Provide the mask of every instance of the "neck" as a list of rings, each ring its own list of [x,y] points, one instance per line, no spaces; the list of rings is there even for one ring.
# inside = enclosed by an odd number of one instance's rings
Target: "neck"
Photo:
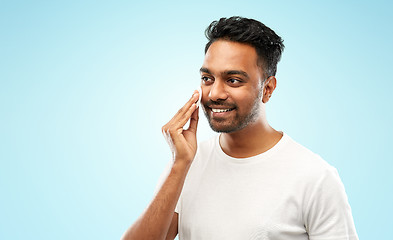
[[[238,131],[231,133],[222,133],[220,137],[220,145],[223,151],[228,155],[232,157],[239,158],[244,158],[254,156],[262,153],[268,150],[274,146],[281,138],[282,134],[271,127],[267,122],[266,118],[260,117],[258,120],[250,124],[244,128]]]

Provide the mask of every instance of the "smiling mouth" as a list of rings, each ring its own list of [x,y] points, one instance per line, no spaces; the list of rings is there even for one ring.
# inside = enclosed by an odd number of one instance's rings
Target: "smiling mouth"
[[[211,111],[215,113],[229,112],[230,111],[234,110],[234,108],[228,109],[217,109],[211,108]]]

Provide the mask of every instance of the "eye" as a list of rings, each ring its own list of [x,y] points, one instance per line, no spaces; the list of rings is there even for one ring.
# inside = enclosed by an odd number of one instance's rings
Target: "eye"
[[[232,78],[227,80],[229,81],[228,82],[232,85],[239,85],[243,82],[241,80]]]
[[[213,81],[210,77],[204,76],[202,76],[201,79],[204,84],[209,84],[213,82]]]

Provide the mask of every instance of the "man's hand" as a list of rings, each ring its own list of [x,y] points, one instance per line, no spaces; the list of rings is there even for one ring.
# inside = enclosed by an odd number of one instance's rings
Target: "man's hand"
[[[162,131],[171,149],[173,157],[174,162],[183,162],[190,165],[195,156],[197,148],[197,144],[196,135],[198,120],[199,119],[198,112],[198,107],[196,103],[199,97],[198,91],[195,91],[191,98],[175,115],[167,124],[162,127]],[[183,128],[186,123],[190,118],[190,124],[187,130],[183,129]]]
[[[191,98],[166,125],[162,127],[162,131],[172,150],[174,161],[175,161],[169,174],[151,203],[142,215],[138,218],[136,222],[132,224],[123,235],[122,239],[127,240],[151,239],[153,240],[174,238],[177,234],[177,213],[175,213],[175,208],[181,193],[188,170],[196,153],[197,146],[196,135],[198,120],[198,110],[196,104],[199,94],[196,90]],[[189,119],[191,124],[187,130],[182,129]]]

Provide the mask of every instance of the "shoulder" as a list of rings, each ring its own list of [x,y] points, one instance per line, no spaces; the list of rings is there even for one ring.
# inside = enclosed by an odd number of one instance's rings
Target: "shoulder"
[[[293,174],[293,183],[296,189],[303,192],[302,197],[303,220],[304,219],[306,228],[310,236],[320,239],[334,239],[348,239],[349,235],[354,237],[349,239],[357,239],[352,217],[351,210],[349,205],[344,186],[339,176],[337,169],[320,156],[304,146],[300,144],[288,136],[288,140],[280,154],[282,155],[285,167],[288,167],[288,175]]]
[[[297,177],[298,181],[297,183],[305,188],[308,198],[314,198],[317,196],[325,196],[328,192],[332,196],[340,194],[344,196],[345,192],[343,184],[335,167],[331,165],[320,156],[292,139],[290,138],[286,147],[287,151],[287,158],[286,163]]]
[[[281,160],[285,166],[298,176],[301,176],[302,181],[314,184],[319,181],[326,178],[336,178],[338,175],[336,168],[330,164],[318,154],[312,151],[306,147],[297,142],[287,135],[286,143],[278,155]]]
[[[290,162],[291,160],[294,164],[298,164],[307,169],[312,169],[318,171],[323,171],[327,169],[331,169],[333,167],[318,154],[307,148],[291,138],[291,137],[287,135],[287,142],[281,154],[287,157]]]

